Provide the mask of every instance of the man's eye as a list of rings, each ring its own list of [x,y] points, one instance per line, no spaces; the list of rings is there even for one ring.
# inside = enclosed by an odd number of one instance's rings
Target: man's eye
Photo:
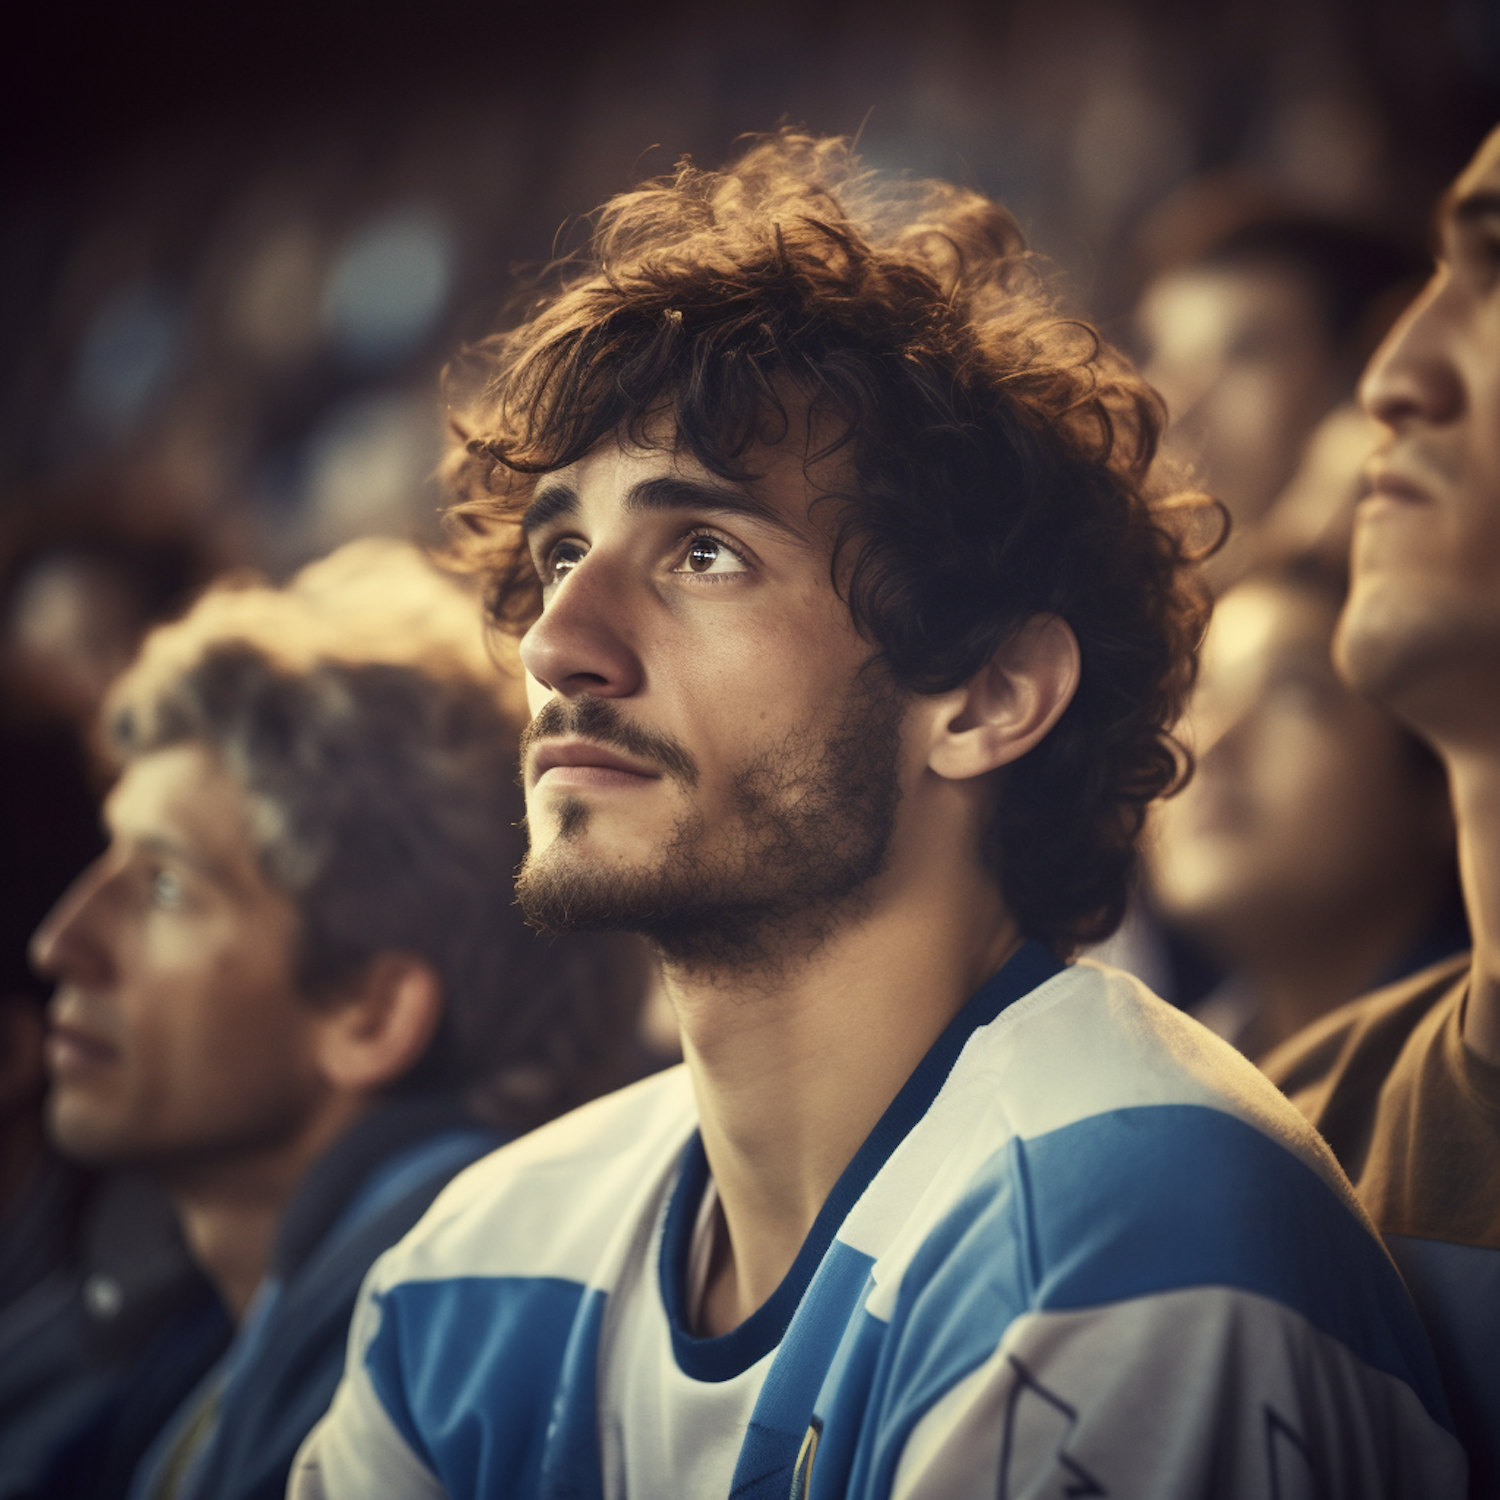
[[[707,574],[728,574],[744,572],[746,568],[744,560],[724,543],[710,535],[697,535],[690,539],[680,563],[673,571],[678,573]]]
[[[578,542],[565,540],[556,544],[547,552],[540,572],[543,589],[549,588],[562,580],[584,558],[585,550]]]
[[[182,882],[178,876],[167,870],[158,870],[152,874],[150,882],[150,899],[153,906],[165,910],[175,910],[181,908],[185,901],[185,890]]]
[[[1490,233],[1480,238],[1476,247],[1475,258],[1482,275],[1492,283],[1500,269],[1500,239]]]

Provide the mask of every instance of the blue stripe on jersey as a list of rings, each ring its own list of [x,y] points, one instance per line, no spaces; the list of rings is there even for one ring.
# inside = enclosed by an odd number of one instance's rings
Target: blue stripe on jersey
[[[1063,966],[1049,950],[1033,940],[1024,944],[963,1006],[923,1058],[836,1182],[786,1276],[767,1302],[734,1330],[718,1338],[694,1338],[688,1330],[685,1300],[692,1235],[709,1171],[700,1138],[696,1131],[684,1154],[683,1164],[664,1225],[660,1263],[661,1286],[678,1367],[694,1380],[721,1381],[737,1376],[778,1345],[840,1225],[893,1151],[931,1106],[973,1031],[995,1019],[1005,1008],[1060,972]]]
[[[812,1411],[823,1424],[814,1469],[818,1485],[829,1493],[842,1496],[855,1459],[858,1443],[875,1429],[876,1371],[886,1346],[889,1325],[861,1308],[849,1322]]]
[[[873,1258],[835,1239],[785,1335],[785,1344],[799,1351],[799,1358],[778,1358],[771,1364],[756,1402],[736,1464],[730,1500],[784,1500],[790,1489],[793,1470],[818,1392],[838,1352],[845,1330],[857,1316],[868,1287]]]
[[[1234,1116],[1198,1105],[1162,1105],[1103,1112],[1033,1139],[1012,1141],[982,1170],[965,1196],[924,1241],[905,1273],[869,1388],[847,1404],[847,1418],[865,1424],[847,1491],[852,1495],[887,1495],[902,1449],[923,1413],[993,1353],[1010,1322],[1030,1310],[1075,1310],[1187,1288],[1221,1286],[1266,1296],[1293,1310],[1365,1362],[1410,1384],[1434,1419],[1453,1430],[1436,1368],[1396,1272],[1369,1234],[1314,1171],[1284,1147]],[[816,1479],[843,1494],[834,1458],[841,1401],[825,1412]],[[781,1357],[798,1357],[788,1343]]]
[[[365,1353],[365,1365],[380,1403],[412,1451],[424,1461],[451,1495],[566,1496],[571,1500],[602,1500],[600,1455],[597,1426],[596,1366],[605,1295],[571,1281],[555,1278],[467,1277],[400,1283],[380,1296],[381,1322]]]

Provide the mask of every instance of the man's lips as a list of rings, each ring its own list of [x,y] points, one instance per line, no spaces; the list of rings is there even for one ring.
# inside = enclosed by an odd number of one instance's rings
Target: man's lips
[[[95,1034],[69,1024],[54,1022],[49,1026],[45,1044],[45,1057],[49,1073],[55,1078],[65,1077],[112,1064],[118,1060],[118,1049]]]
[[[1369,490],[1363,498],[1367,500],[1388,500],[1404,504],[1431,504],[1433,500],[1431,492],[1412,478],[1392,468],[1377,466],[1369,472]]]
[[[532,753],[531,778],[534,785],[550,774],[554,780],[577,785],[628,785],[661,779],[659,771],[596,743],[577,739],[555,739],[545,741]]]

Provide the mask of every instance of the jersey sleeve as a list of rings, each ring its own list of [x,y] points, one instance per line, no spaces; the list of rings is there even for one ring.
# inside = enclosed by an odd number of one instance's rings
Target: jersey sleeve
[[[1252,1124],[1217,1110],[1174,1105],[1117,1110],[1011,1144],[994,1156],[897,1276],[878,1279],[866,1305],[879,1347],[850,1474],[857,1500],[958,1500],[962,1497],[1147,1496],[1160,1500],[1317,1496],[1325,1500],[1464,1495],[1466,1466],[1430,1347],[1388,1255],[1333,1181]],[[851,1412],[829,1400],[824,1442],[833,1461]]]
[[[1453,1436],[1431,1419],[1409,1384],[1369,1366],[1276,1301],[1223,1287],[1203,1287],[1086,1310],[1028,1315],[1013,1324],[993,1354],[926,1411],[905,1442],[888,1492],[892,1500],[953,1500],[967,1496],[1025,1500],[1059,1497],[1150,1495],[1156,1500],[1302,1500],[1464,1496],[1466,1465]]]

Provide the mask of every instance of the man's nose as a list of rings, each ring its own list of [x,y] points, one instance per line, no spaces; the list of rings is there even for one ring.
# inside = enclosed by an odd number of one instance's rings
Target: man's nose
[[[610,561],[590,552],[556,586],[541,615],[521,640],[520,655],[527,672],[540,684],[568,698],[587,692],[602,697],[626,697],[638,691],[643,683],[643,666],[631,640],[631,624],[641,601],[633,598],[627,581]]]
[[[29,958],[33,968],[46,978],[83,984],[106,982],[112,972],[112,961],[101,930],[102,909],[110,878],[104,855],[80,874],[36,929],[29,946]]]
[[[1415,420],[1438,424],[1452,420],[1463,411],[1465,387],[1451,348],[1453,287],[1447,269],[1440,269],[1391,330],[1371,360],[1360,383],[1359,394],[1362,405],[1374,419],[1393,429]]]

